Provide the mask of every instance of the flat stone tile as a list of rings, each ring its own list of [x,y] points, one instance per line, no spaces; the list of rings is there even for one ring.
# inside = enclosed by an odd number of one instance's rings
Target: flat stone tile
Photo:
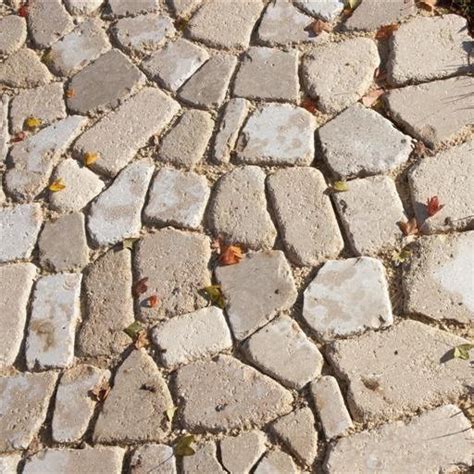
[[[127,16],[133,16],[142,13],[148,13],[153,12],[159,9],[159,0],[107,0],[108,9],[112,16],[118,17]]]
[[[256,468],[253,472],[256,474],[264,474],[268,473],[277,474],[297,474],[298,472],[297,468],[291,456],[283,452],[278,449],[271,450],[273,451],[268,451],[258,464]]]
[[[256,430],[245,432],[237,436],[228,436],[223,438],[220,442],[220,452],[222,465],[231,473],[248,473],[266,450],[265,442],[266,438],[262,432]]]
[[[8,151],[9,140],[10,138],[9,133],[8,114],[10,98],[7,94],[0,96],[0,164],[2,164],[6,158]]]
[[[65,5],[70,14],[75,15],[91,15],[95,13],[104,2],[104,0],[64,0]]]
[[[207,441],[205,442],[200,442],[196,447],[196,453],[191,456],[183,457],[183,472],[187,474],[199,474],[203,473],[222,474],[226,474],[227,471],[224,470],[218,459],[216,445],[214,441]]]
[[[185,17],[189,15],[196,7],[202,3],[202,0],[168,0],[167,4],[168,3],[177,17]]]
[[[307,13],[311,15],[322,19],[322,20],[330,22],[335,20],[342,12],[344,10],[345,4],[344,0],[298,0],[294,3]]]
[[[52,75],[44,64],[40,60],[39,56],[33,51],[27,48],[23,48],[9,56],[4,62],[0,64],[0,83],[8,86],[22,88],[30,88],[46,84],[52,79]]]
[[[176,460],[173,453],[173,449],[167,445],[159,444],[146,444],[136,449],[131,458],[130,465],[131,473],[136,474],[149,474],[158,468],[160,473],[161,474],[176,474]]]
[[[21,454],[12,454],[10,455],[0,456],[0,471],[3,474],[16,474],[18,470],[18,465],[21,459]]]
[[[0,19],[0,54],[5,55],[9,55],[15,52],[25,43],[27,36],[27,31],[25,19],[16,15],[8,15]]]

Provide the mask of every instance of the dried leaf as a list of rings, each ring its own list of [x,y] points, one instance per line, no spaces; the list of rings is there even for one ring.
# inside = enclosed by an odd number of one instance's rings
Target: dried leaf
[[[48,189],[52,192],[57,192],[62,190],[65,189],[66,186],[64,182],[61,178],[55,180],[49,185]]]
[[[371,107],[378,102],[380,98],[385,92],[385,90],[381,88],[377,88],[369,92],[364,96],[361,99],[362,104],[367,107]]]
[[[392,260],[395,264],[397,266],[404,263],[410,259],[411,255],[411,250],[407,249],[403,249],[399,251],[400,252],[394,251],[392,254]]]
[[[41,126],[42,122],[41,119],[34,117],[29,117],[25,119],[23,126],[23,128],[32,131],[36,129]]]
[[[317,35],[321,34],[323,32],[330,32],[333,30],[333,26],[331,24],[320,19],[318,19],[311,23],[310,27],[316,36]]]
[[[390,24],[382,26],[376,33],[375,38],[379,40],[387,39],[397,30],[398,30],[400,25],[396,23],[392,24]]]
[[[419,233],[418,224],[416,218],[412,217],[414,218],[409,219],[408,222],[399,222],[399,226],[405,236],[413,235],[417,235]]]
[[[426,205],[428,216],[433,216],[441,210],[444,206],[444,204],[440,204],[438,196],[433,196],[429,198],[428,197]]]
[[[243,256],[243,251],[241,247],[237,245],[230,245],[228,246],[224,246],[221,251],[219,261],[220,265],[233,265],[239,263]]]
[[[10,142],[12,143],[16,143],[22,141],[26,138],[26,133],[22,131],[20,132],[19,132],[11,138]]]
[[[203,291],[206,295],[209,301],[222,309],[225,307],[225,301],[222,292],[221,287],[218,285],[211,285],[204,288]]]
[[[426,153],[427,149],[425,144],[421,141],[417,141],[415,145],[414,152],[416,155],[416,156],[420,157],[424,155]]]
[[[347,182],[343,181],[335,181],[332,185],[332,190],[335,192],[345,192],[349,190],[349,188]]]
[[[19,8],[17,14],[18,12],[18,16],[25,18],[28,16],[28,8],[27,4],[22,4]]]
[[[69,89],[67,89],[65,94],[67,98],[70,98],[75,97],[76,93],[75,89],[71,88]]]
[[[170,422],[172,422],[177,408],[176,406],[173,406],[164,411],[167,418]]]
[[[147,331],[144,329],[140,331],[139,331],[136,338],[135,337],[134,345],[136,349],[147,348],[150,344],[150,340],[149,340]]]
[[[122,248],[124,249],[128,249],[132,250],[133,248],[134,243],[140,239],[136,238],[128,238],[130,239],[125,239],[122,243]]]
[[[83,157],[84,163],[87,166],[89,166],[96,162],[99,157],[100,156],[96,153],[90,152],[86,152]]]
[[[454,348],[453,356],[460,359],[465,360],[469,360],[469,351],[473,349],[474,349],[474,344],[466,343],[468,344],[462,344]]]
[[[346,5],[349,9],[353,10],[360,4],[361,0],[346,0]]]
[[[153,308],[157,306],[159,302],[159,300],[156,294],[152,294],[154,295],[150,295],[147,299],[147,305],[149,308]]]
[[[137,321],[135,321],[123,330],[133,341],[137,338],[139,333],[144,330],[143,326]]]
[[[433,12],[438,2],[438,0],[418,0],[417,4],[419,8],[425,9],[426,10],[430,12]]]
[[[147,281],[148,283],[148,277],[144,277],[139,280],[133,285],[132,290],[132,294],[134,297],[138,297],[140,295],[144,293],[148,290]]]
[[[191,434],[187,434],[182,436],[178,438],[175,446],[174,451],[177,456],[190,456],[195,454],[195,449],[191,446],[196,440],[195,436]]]
[[[188,19],[182,17],[178,17],[175,21],[174,24],[175,28],[179,31],[183,32],[186,28],[189,21]]]
[[[104,380],[98,384],[91,390],[88,392],[90,397],[94,400],[98,402],[102,402],[106,399],[110,392],[111,388],[108,382],[109,381]]]
[[[317,111],[317,106],[315,101],[308,97],[304,99],[303,100],[300,105],[308,111],[313,114],[315,114]]]

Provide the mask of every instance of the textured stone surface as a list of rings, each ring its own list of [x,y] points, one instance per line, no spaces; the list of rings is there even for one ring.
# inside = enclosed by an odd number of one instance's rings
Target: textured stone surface
[[[253,470],[254,474],[297,474],[298,472],[297,468],[292,459],[289,455],[277,449],[268,452],[261,460],[254,471]]]
[[[8,116],[9,105],[10,99],[8,95],[1,95],[0,98],[0,164],[3,164],[8,152],[9,133]]]
[[[246,432],[234,437],[229,436],[224,438],[220,441],[220,447],[221,461],[224,467],[232,474],[239,474],[248,473],[265,451],[265,437],[263,433],[259,431]]]
[[[100,6],[104,3],[104,0],[64,0],[64,3],[69,12],[73,15],[90,15],[96,12]]]
[[[168,0],[168,3],[173,10],[176,16],[186,16],[200,4],[203,0]]]
[[[21,459],[21,455],[17,454],[10,455],[0,456],[0,472],[3,474],[16,474],[18,469],[18,465]]]
[[[196,453],[191,456],[183,457],[183,472],[187,474],[199,474],[204,473],[221,474],[225,474],[226,472],[218,461],[216,444],[212,441],[205,442],[201,442],[196,448]]]
[[[0,19],[0,54],[5,55],[11,54],[20,48],[26,40],[27,34],[26,23],[25,19],[15,15],[9,15]]]
[[[343,10],[345,5],[344,0],[296,0],[295,4],[312,16],[315,16],[322,19],[326,21],[332,21],[336,19],[340,14]]]
[[[112,15],[117,17],[128,16],[133,16],[142,13],[153,12],[158,9],[159,4],[159,0],[108,0],[108,4],[109,10]]]
[[[158,444],[147,444],[137,448],[131,457],[130,466],[130,474],[149,474],[157,471],[158,469],[160,474],[176,474],[176,462],[172,448],[166,445]]]
[[[226,300],[226,311],[234,336],[239,340],[244,339],[275,317],[278,312],[290,308],[296,300],[297,293],[289,265],[282,251],[262,251],[248,254],[238,265],[226,266],[217,268],[215,273]]]
[[[3,63],[0,63],[0,83],[13,87],[28,88],[46,84],[50,81],[52,77],[46,66],[42,63],[37,55],[31,49],[23,48],[9,56]]]

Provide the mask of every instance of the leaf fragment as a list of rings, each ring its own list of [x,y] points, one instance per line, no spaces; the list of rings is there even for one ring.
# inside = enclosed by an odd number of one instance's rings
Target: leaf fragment
[[[438,0],[419,0],[417,1],[417,5],[420,9],[421,8],[430,12],[432,12],[434,11],[436,6],[437,6]]]
[[[99,383],[92,389],[88,392],[89,396],[94,400],[97,402],[102,402],[106,399],[109,394],[111,389],[110,385],[107,380],[104,380]]]
[[[315,114],[318,110],[317,111],[317,106],[315,101],[308,97],[307,97],[301,102],[300,106],[304,108],[309,112],[313,114]]]
[[[30,131],[34,131],[35,130],[42,125],[42,120],[36,117],[29,117],[25,119],[24,124],[24,129],[26,129]]]
[[[333,30],[333,26],[331,24],[320,19],[316,20],[310,24],[310,28],[313,33],[317,36],[323,32],[330,32]]]
[[[51,183],[48,188],[51,192],[58,192],[64,189],[65,189],[66,186],[64,182],[61,178],[58,178]]]
[[[147,298],[147,306],[150,308],[154,308],[158,305],[159,301],[158,296],[155,294],[151,295]]]
[[[413,235],[417,235],[419,232],[418,224],[416,218],[414,217],[405,222],[400,222],[398,223],[400,228],[405,236]]]
[[[12,143],[16,143],[22,141],[26,138],[26,134],[24,131],[20,131],[22,132],[19,132],[11,138],[10,142]]]
[[[204,288],[203,291],[206,296],[212,305],[213,304],[214,304],[222,309],[225,307],[225,301],[220,285],[211,285]]]
[[[67,98],[71,98],[76,96],[76,92],[75,89],[71,88],[69,89],[67,89],[65,94]]]
[[[176,406],[172,406],[165,410],[165,414],[169,422],[172,422],[177,408]]]
[[[382,95],[386,92],[383,88],[378,88],[369,92],[364,96],[361,99],[362,104],[366,107],[371,107],[377,103]]]
[[[128,238],[130,239],[125,239],[122,243],[122,248],[124,249],[128,249],[132,250],[135,243],[135,242],[139,240],[138,238]]]
[[[427,203],[426,204],[428,216],[432,217],[433,216],[439,212],[444,206],[444,204],[440,204],[438,196],[435,195],[427,199]]]
[[[395,23],[386,25],[380,27],[378,31],[376,33],[375,38],[379,40],[388,39],[393,33],[394,32],[398,30],[400,25],[398,23]]]
[[[85,165],[88,166],[89,166],[96,162],[99,157],[100,156],[96,153],[90,152],[86,152],[84,155],[83,160]]]
[[[473,349],[474,349],[474,344],[468,343],[464,344],[462,344],[454,348],[453,356],[460,359],[465,360],[469,360],[469,351]]]
[[[147,333],[146,329],[143,329],[138,332],[136,339],[135,337],[134,346],[137,349],[145,348],[149,346],[150,345],[150,341],[148,337],[148,333]]]
[[[148,284],[147,286],[148,278],[149,277],[143,277],[134,284],[132,288],[132,294],[134,297],[138,297],[140,295],[144,293],[148,290]]]
[[[414,148],[414,152],[417,157],[421,157],[426,153],[427,149],[426,145],[421,141],[417,141]]]
[[[26,3],[23,3],[19,8],[17,13],[18,15],[19,16],[25,18],[28,16],[28,7]]]
[[[228,245],[223,247],[220,254],[219,261],[220,265],[233,265],[239,263],[243,257],[243,252],[242,248],[238,245]]]
[[[349,187],[347,182],[345,181],[335,181],[331,186],[333,191],[336,192],[345,192],[349,190]]]
[[[191,446],[196,440],[195,436],[191,434],[181,436],[182,437],[178,438],[176,444],[174,448],[175,454],[178,456],[190,456],[195,454],[195,449]]]
[[[401,250],[392,252],[392,261],[396,264],[394,265],[398,266],[404,263],[410,259],[412,251],[408,249],[403,249]]]
[[[175,20],[174,25],[175,27],[178,31],[183,32],[186,28],[189,21],[188,19],[181,17],[179,17]]]
[[[360,4],[361,0],[346,0],[346,5],[349,9],[353,10]]]

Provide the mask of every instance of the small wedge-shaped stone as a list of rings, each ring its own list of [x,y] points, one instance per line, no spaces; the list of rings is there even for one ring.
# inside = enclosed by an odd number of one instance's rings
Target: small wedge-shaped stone
[[[9,138],[9,129],[8,116],[10,97],[6,94],[0,96],[0,164],[3,164],[8,152]]]
[[[132,163],[117,176],[110,187],[101,193],[91,206],[87,226],[90,235],[94,243],[99,246],[113,245],[126,239],[138,237],[141,226],[141,213],[148,187],[154,168],[150,162],[146,160]]]
[[[153,12],[157,10],[159,6],[159,0],[108,0],[108,5],[110,12],[113,16],[119,17],[126,16],[133,16],[138,14],[143,13]]]
[[[11,87],[28,88],[34,87],[48,83],[53,78],[45,65],[40,60],[38,55],[30,49],[24,48],[9,56],[3,63],[0,63],[0,84],[4,84]]]
[[[260,461],[253,473],[254,474],[299,474],[297,468],[291,456],[283,452],[278,449],[274,449],[274,450],[267,452],[263,458]]]
[[[18,50],[24,43],[27,37],[26,19],[16,15],[9,15],[0,19],[0,55],[8,55]]]
[[[283,252],[279,251],[250,252],[238,265],[223,266],[216,269],[216,278],[221,286],[226,302],[226,310],[234,336],[239,340],[244,339],[275,317],[278,312],[290,308],[296,300],[297,292],[289,264],[286,260]]]
[[[74,145],[74,152],[79,157],[83,157],[85,153],[96,153],[99,157],[91,167],[95,170],[108,175],[114,176],[131,161],[139,149],[146,145],[147,141],[153,134],[158,133],[167,125],[179,109],[179,104],[157,89],[149,88],[144,88],[117,109],[104,117],[80,137]]]
[[[189,430],[202,429],[214,432],[243,427],[253,424],[262,425],[290,411],[293,398],[290,392],[281,387],[278,383],[232,357],[223,355],[212,361],[201,361],[185,366],[177,371],[176,380],[177,391],[184,397],[184,404],[182,412],[184,424]]]
[[[176,460],[171,447],[161,444],[146,444],[137,448],[131,457],[130,464],[130,470],[131,474],[151,474],[159,468],[159,474],[176,474]]]
[[[464,466],[468,470],[472,463],[472,439],[473,435],[470,423],[459,408],[453,405],[446,405],[426,412],[412,419],[407,424],[401,421],[385,425],[375,430],[358,433],[348,438],[343,438],[329,448],[328,456],[325,461],[325,471],[335,473],[366,473],[369,465],[372,472],[427,472],[449,472],[458,467]]]
[[[115,376],[112,390],[104,403],[95,427],[93,436],[94,442],[105,443],[127,443],[159,441],[167,435],[170,429],[170,424],[164,412],[174,405],[164,380],[152,358],[142,349],[132,352],[119,368]]]
[[[64,0],[64,3],[69,12],[73,15],[81,15],[79,16],[87,15],[91,15],[96,12],[99,8],[104,2],[104,0]]]
[[[235,437],[227,436],[220,441],[220,452],[222,465],[232,474],[248,474],[252,468],[265,451],[265,435],[259,431],[245,432]]]
[[[204,473],[221,474],[226,474],[227,471],[224,470],[217,457],[217,449],[214,441],[205,441],[200,443],[195,447],[196,451],[195,455],[183,457],[182,463],[183,472],[187,474],[200,474]]]
[[[51,371],[43,373],[18,373],[14,375],[0,377],[0,452],[8,452],[27,448],[39,430],[45,420],[50,398],[53,393],[58,374]]]
[[[312,16],[315,16],[329,22],[335,20],[338,15],[344,10],[345,4],[345,0],[296,0],[295,4]]]

